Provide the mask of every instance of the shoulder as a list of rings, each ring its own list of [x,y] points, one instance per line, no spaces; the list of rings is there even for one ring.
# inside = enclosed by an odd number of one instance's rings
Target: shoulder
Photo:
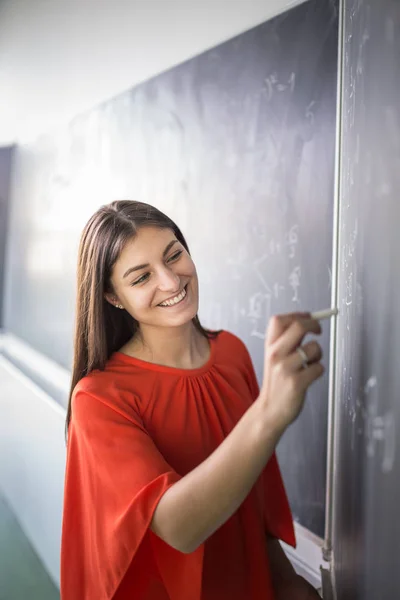
[[[131,385],[129,386],[124,383],[124,378],[123,378],[106,370],[95,370],[85,376],[78,382],[74,388],[71,400],[71,407],[74,417],[88,417],[113,415],[118,414],[130,420],[136,420],[138,415],[137,402],[137,397]]]
[[[107,370],[103,370],[95,369],[78,381],[73,392],[73,396],[81,396],[83,395],[101,398],[107,395],[113,395],[114,389],[113,381]]]
[[[227,345],[231,345],[232,343],[234,347],[240,349],[248,351],[245,344],[240,337],[228,330],[223,329],[225,330],[221,330],[221,332],[218,336],[218,340],[220,340],[222,344]]]
[[[250,355],[246,345],[240,337],[230,331],[226,330],[222,330],[218,337],[218,342],[217,342],[219,351],[225,354],[228,354],[231,359],[236,358],[241,362],[245,362],[250,359]]]

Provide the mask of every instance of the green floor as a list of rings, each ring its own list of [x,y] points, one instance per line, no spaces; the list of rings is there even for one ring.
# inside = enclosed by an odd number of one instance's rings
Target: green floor
[[[3,498],[0,495],[0,600],[60,600],[59,591],[48,575],[43,566]]]

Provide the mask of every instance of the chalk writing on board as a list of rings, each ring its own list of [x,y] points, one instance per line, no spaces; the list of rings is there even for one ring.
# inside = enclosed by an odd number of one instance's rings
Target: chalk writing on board
[[[364,387],[364,393],[367,394],[374,388],[377,386],[377,378],[374,376],[373,376],[369,378]]]
[[[347,277],[346,282],[346,288],[345,290],[346,294],[344,302],[345,302],[346,306],[350,306],[352,304],[352,300],[353,280],[353,274],[354,273],[350,272]]]
[[[395,416],[390,410],[385,416],[384,426],[385,434],[384,454],[382,464],[382,471],[386,473],[392,471],[394,465],[396,452],[396,423]]]
[[[360,77],[363,73],[364,51],[367,42],[370,38],[370,36],[368,30],[366,29],[363,34],[361,39],[361,43],[359,43],[358,50],[358,55],[356,71],[358,77]]]
[[[358,219],[355,219],[355,222],[353,230],[350,236],[350,241],[348,245],[347,251],[347,255],[349,258],[353,257],[356,245],[356,241],[358,236]]]
[[[236,300],[235,299],[233,306],[233,317],[235,325],[239,322],[241,315],[242,317],[246,315],[246,309],[240,306],[238,301]]]
[[[299,226],[295,224],[290,227],[290,229],[284,234],[283,239],[278,239],[274,237],[271,238],[268,243],[268,248],[266,252],[254,261],[257,270],[260,272],[259,266],[269,258],[273,256],[281,255],[284,247],[287,247],[288,251],[288,258],[295,258],[296,254],[296,247],[299,241],[299,236],[298,232]],[[239,264],[238,261],[234,261],[233,259],[229,259],[227,264]],[[246,257],[242,256],[242,264]],[[262,277],[262,281],[264,284],[264,280]]]
[[[273,238],[272,238],[269,243],[268,248],[269,246],[269,254],[271,255],[280,254],[281,252],[281,244],[278,242]]]
[[[393,468],[395,457],[396,442],[395,417],[391,410],[382,416],[377,416],[372,419],[370,423],[371,430],[370,432],[369,441],[370,449],[375,441],[381,441],[383,445],[381,468],[383,472],[390,472]],[[372,456],[375,454],[372,450]]]
[[[289,248],[289,258],[294,258],[296,255],[296,247],[298,243],[298,225],[293,225],[285,236],[285,243]]]
[[[313,110],[312,110],[315,104],[315,101],[313,101],[307,106],[305,115],[308,122],[312,125],[314,124],[315,118]]]
[[[264,79],[264,84],[262,88],[261,92],[268,102],[272,99],[273,96],[276,92],[281,93],[288,90],[292,93],[294,89],[295,85],[295,81],[296,77],[294,72],[291,73],[289,77],[286,81],[281,81],[279,80],[276,72],[272,72],[268,77]]]
[[[272,299],[279,300],[286,290],[287,284],[293,289],[292,302],[300,302],[299,292],[301,275],[301,269],[299,265],[295,266],[291,271],[286,282],[275,281],[270,285],[267,272],[268,264],[271,259],[277,259],[281,257],[283,248],[287,247],[288,253],[285,260],[292,260],[296,255],[296,247],[299,241],[299,225],[295,224],[284,234],[283,239],[272,238],[268,244],[268,250],[261,256],[256,259],[253,264],[256,274],[262,285],[263,290],[254,294],[249,300],[250,307],[249,308],[248,316],[252,324],[252,330],[251,335],[261,338],[265,338],[265,331],[266,323],[271,315],[272,311]],[[238,264],[237,261],[230,260],[230,264]],[[239,318],[236,310],[235,319]]]
[[[265,254],[254,262],[255,270],[258,277],[263,285],[264,289],[268,291],[268,293],[270,293],[270,289],[265,277],[263,270],[261,269],[262,263],[268,259],[270,255],[266,254]]]
[[[265,339],[265,329],[262,329],[265,325],[271,313],[271,303],[272,295],[269,293],[264,293],[258,292],[249,299],[250,307],[248,315],[252,323],[252,329],[250,335],[261,339]]]
[[[273,284],[274,295],[277,300],[281,294],[285,289],[285,286],[283,286],[277,282]]]
[[[379,400],[377,390],[378,384],[376,376],[372,376],[368,380],[364,387],[364,393],[366,397],[366,432],[367,444],[366,448],[367,456],[371,459],[375,457],[379,448],[379,454],[381,457],[381,471],[385,473],[391,472],[394,465],[396,450],[396,423],[394,414],[390,410],[382,414],[378,414],[378,402]]]
[[[295,302],[299,302],[299,293],[298,291],[300,286],[301,268],[300,266],[296,266],[292,271],[289,276],[289,283],[292,288],[293,288],[293,292],[292,301]]]
[[[272,305],[273,301],[279,301],[285,293],[287,288],[291,287],[293,291],[292,302],[300,302],[299,292],[301,276],[301,269],[299,265],[292,268],[288,261],[292,261],[296,256],[296,248],[299,242],[299,226],[294,224],[280,237],[274,237],[269,240],[267,247],[267,251],[254,260],[253,264],[255,272],[262,285],[262,291],[258,291],[249,298],[249,309],[247,315],[252,324],[251,335],[260,338],[264,339],[267,322],[272,313]],[[278,281],[276,280],[272,282],[268,279],[269,268],[271,260],[276,261],[285,261],[291,270],[287,280]],[[247,265],[247,261],[242,255],[241,260],[230,260],[229,264],[238,266],[240,261],[243,266]],[[239,316],[239,309],[236,308],[234,313],[235,323]]]

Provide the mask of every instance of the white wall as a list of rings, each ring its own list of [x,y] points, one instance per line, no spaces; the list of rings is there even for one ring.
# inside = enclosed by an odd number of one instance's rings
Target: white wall
[[[151,77],[255,26],[301,2],[298,0],[67,0],[0,0],[0,146],[16,141],[26,141],[85,110],[126,90],[138,83]]]
[[[34,384],[7,360],[0,355],[0,492],[12,509],[18,521],[55,584],[59,587],[59,568],[63,494],[66,450],[64,438],[65,412],[55,401]]]

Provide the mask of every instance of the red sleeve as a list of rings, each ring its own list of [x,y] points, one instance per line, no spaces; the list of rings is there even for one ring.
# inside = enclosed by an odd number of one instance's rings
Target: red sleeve
[[[282,478],[275,451],[263,471],[261,477],[263,486],[264,510],[266,531],[272,536],[282,540],[291,546],[296,547],[296,539],[293,524],[293,518]],[[260,393],[259,386],[250,354],[246,347],[246,373],[253,400],[256,400]]]
[[[139,415],[133,410],[124,415],[88,392],[80,390],[72,396],[72,417],[69,429],[65,479],[61,553],[61,600],[110,600],[114,598],[146,598],[149,585],[157,585],[157,580],[163,583],[171,600],[181,600],[183,596],[191,600],[200,600],[204,545],[191,554],[181,553],[170,546],[153,533],[149,527],[156,507],[161,497],[181,476],[165,461],[145,429]]]

